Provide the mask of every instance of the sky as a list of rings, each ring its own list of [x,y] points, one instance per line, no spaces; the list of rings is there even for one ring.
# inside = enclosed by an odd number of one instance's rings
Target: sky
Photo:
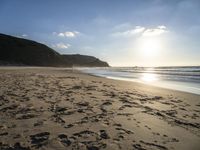
[[[200,65],[200,0],[0,0],[0,33],[7,34],[37,41],[45,44],[63,54],[79,54],[92,55],[106,61],[112,66],[165,66]]]

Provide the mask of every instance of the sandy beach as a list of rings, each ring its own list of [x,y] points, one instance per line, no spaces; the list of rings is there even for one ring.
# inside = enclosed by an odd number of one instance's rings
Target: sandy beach
[[[108,79],[94,76],[68,69],[56,68],[48,68],[0,67],[0,150],[27,150],[31,149],[52,150],[64,150],[68,149],[93,150],[105,149],[110,150],[189,150],[200,150],[200,95],[187,93],[164,89],[142,84]]]

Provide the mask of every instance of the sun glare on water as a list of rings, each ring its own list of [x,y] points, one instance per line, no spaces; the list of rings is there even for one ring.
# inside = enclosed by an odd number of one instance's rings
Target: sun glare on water
[[[158,80],[158,79],[156,74],[144,73],[141,78],[142,81],[148,82],[152,82]]]

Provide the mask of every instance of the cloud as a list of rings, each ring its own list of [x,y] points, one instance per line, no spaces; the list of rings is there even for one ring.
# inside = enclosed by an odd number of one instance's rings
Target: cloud
[[[146,28],[141,26],[137,26],[133,29],[127,30],[126,31],[113,33],[112,36],[117,37],[121,37],[121,36],[125,37],[129,37],[136,34],[143,32],[145,29]]]
[[[167,29],[166,26],[162,25],[157,27],[160,29]]]
[[[166,26],[161,25],[163,26],[159,26],[156,28],[150,28],[145,30],[142,34],[144,36],[156,36],[160,35],[164,33],[167,33],[168,31],[166,27]]]
[[[144,31],[145,29],[145,27],[137,26],[136,26],[134,30],[134,33],[140,33]]]
[[[60,37],[64,37],[66,35],[63,33],[59,33],[58,36]]]
[[[167,33],[168,31],[166,26],[162,25],[159,26],[155,27],[157,28],[148,28],[141,26],[136,26],[132,29],[127,30],[125,31],[112,33],[112,36],[117,37],[129,37],[137,35],[146,36],[155,36],[160,35],[164,33]]]
[[[68,47],[72,46],[69,44],[59,43],[52,46],[55,48],[64,49],[70,48]]]
[[[53,32],[53,35],[56,35],[60,37],[65,37],[72,38],[76,37],[81,33],[77,31],[67,31],[65,32],[61,32],[59,33]]]
[[[29,35],[25,34],[20,35],[23,37],[27,37]]]

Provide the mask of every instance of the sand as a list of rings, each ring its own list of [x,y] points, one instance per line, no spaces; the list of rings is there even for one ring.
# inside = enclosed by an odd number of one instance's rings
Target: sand
[[[133,83],[108,79],[89,75],[68,69],[56,68],[0,67],[0,150],[26,150],[33,149],[50,150],[83,149],[94,150],[103,149],[112,150],[116,149],[137,150],[200,150],[200,95],[191,94],[187,93],[163,89],[137,83]]]

